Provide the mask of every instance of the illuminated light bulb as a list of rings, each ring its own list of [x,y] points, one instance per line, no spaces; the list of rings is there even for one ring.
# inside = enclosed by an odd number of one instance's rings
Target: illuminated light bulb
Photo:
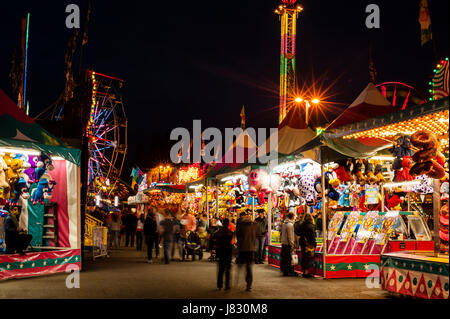
[[[316,98],[311,101],[311,102],[315,104],[318,104],[320,101]]]
[[[297,99],[296,97],[294,101],[298,103],[302,102],[304,100],[300,97],[297,97]]]

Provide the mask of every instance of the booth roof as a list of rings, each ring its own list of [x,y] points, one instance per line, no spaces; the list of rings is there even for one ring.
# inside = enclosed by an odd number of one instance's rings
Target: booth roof
[[[69,147],[62,142],[39,125],[22,110],[8,97],[2,89],[0,89],[0,146],[17,148],[32,149],[48,153],[52,155],[59,156],[79,166],[81,161],[81,150]]]
[[[366,87],[349,107],[329,125],[328,129],[334,129],[349,124],[366,120],[373,117],[383,115],[395,111],[395,108],[390,104],[373,83],[369,83]]]

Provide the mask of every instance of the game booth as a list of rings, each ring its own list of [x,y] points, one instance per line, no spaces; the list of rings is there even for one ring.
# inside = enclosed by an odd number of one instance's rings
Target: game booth
[[[282,177],[282,193],[276,205],[270,208],[273,230],[278,231],[278,223],[288,210],[299,212],[309,211],[323,220],[321,229],[326,238],[317,248],[315,256],[310,265],[310,273],[327,278],[338,278],[377,277],[379,272],[383,288],[390,291],[426,298],[448,298],[448,98],[418,105],[367,120],[329,128],[293,153],[298,159],[270,170],[271,174]],[[279,266],[280,246],[273,242],[269,248],[269,264]],[[322,196],[322,185],[325,185],[325,197]],[[302,271],[300,266],[296,266],[297,271]]]
[[[67,146],[37,124],[29,117],[0,89],[0,205],[1,209],[0,224],[0,280],[5,279],[43,275],[66,271],[68,266],[73,265],[81,268],[80,215],[80,169],[81,151]],[[11,241],[10,225],[15,225],[19,233],[18,238],[28,238],[23,241],[24,245],[29,241],[29,245],[25,247],[23,253],[18,253],[15,245],[7,246]],[[5,234],[5,224],[8,224],[7,230]]]

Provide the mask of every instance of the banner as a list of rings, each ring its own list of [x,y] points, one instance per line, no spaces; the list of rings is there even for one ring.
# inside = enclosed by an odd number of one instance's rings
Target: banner
[[[346,242],[351,238],[353,233],[355,229],[358,224],[360,213],[356,211],[350,213],[345,222],[340,235],[340,242]]]
[[[332,240],[333,236],[335,236],[337,233],[339,229],[342,224],[344,217],[344,212],[336,212],[331,219],[329,223],[328,228],[327,238],[328,240]]]
[[[390,236],[397,224],[401,223],[400,222],[399,220],[400,216],[398,211],[391,211],[386,213],[384,217],[381,229],[375,238],[375,245],[380,245],[382,246],[386,244],[389,239]]]
[[[380,217],[376,211],[370,211],[365,215],[360,226],[356,236],[356,242],[359,243],[364,243],[371,238],[377,221]]]

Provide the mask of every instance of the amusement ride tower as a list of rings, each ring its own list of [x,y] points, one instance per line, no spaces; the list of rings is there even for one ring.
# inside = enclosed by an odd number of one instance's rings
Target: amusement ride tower
[[[296,0],[282,0],[283,4],[280,4],[278,8],[274,11],[281,17],[281,49],[280,82],[280,97],[279,120],[280,124],[287,114],[288,97],[294,97],[296,89],[295,64],[295,56],[296,26],[298,13],[304,9],[300,5],[296,5]]]

